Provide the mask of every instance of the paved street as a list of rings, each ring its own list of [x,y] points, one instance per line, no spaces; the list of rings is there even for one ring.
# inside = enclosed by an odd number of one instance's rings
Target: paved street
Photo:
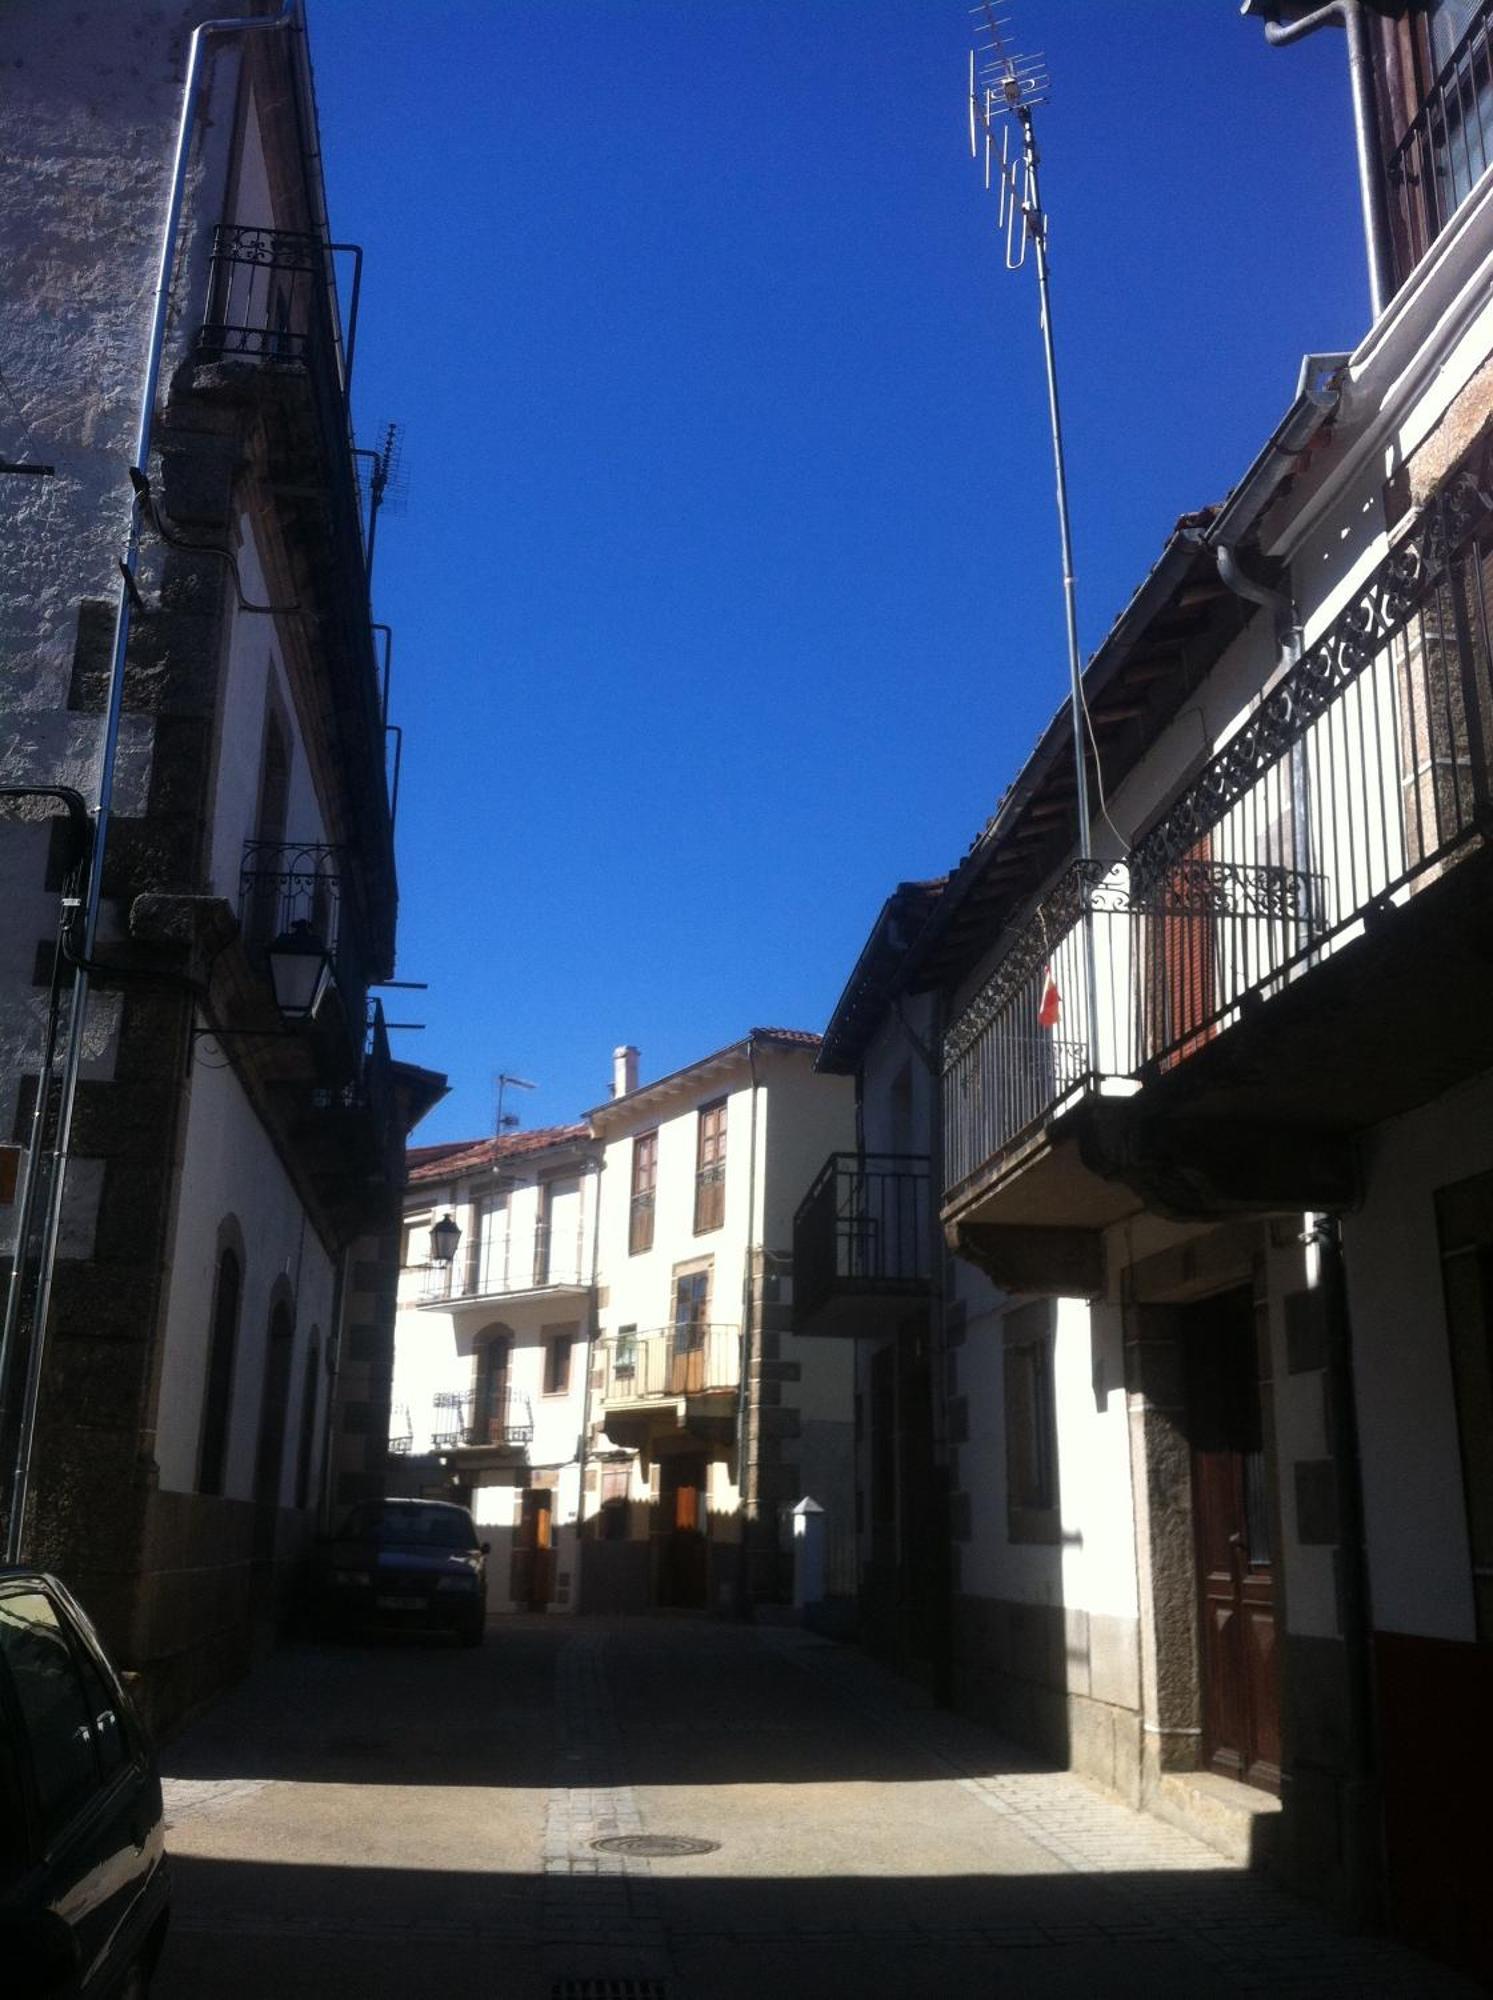
[[[178,1900],[158,2000],[341,2000],[456,1992],[515,2000],[745,2000],[745,1996],[1190,1995],[1219,1992],[1452,1997],[1473,1990],[1398,1948],[1351,1938],[1178,1833],[1114,1806],[1076,1779],[1042,1769],[987,1732],[939,1713],[856,1654],[783,1629],[748,1630],[684,1619],[616,1622],[522,1619],[501,1624],[480,1654],[420,1642],[286,1648],[170,1750],[164,1759]],[[707,1852],[662,1858],[597,1852],[596,1840],[666,1834],[712,1843]]]

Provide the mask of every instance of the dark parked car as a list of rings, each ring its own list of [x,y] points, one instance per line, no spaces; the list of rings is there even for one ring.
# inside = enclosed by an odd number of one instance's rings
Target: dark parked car
[[[143,2000],[164,1941],[169,1898],[161,1787],[149,1739],[84,1613],[56,1579],[36,1572],[0,1568],[0,1987],[14,1996],[87,1996],[87,2000]]]
[[[352,1509],[325,1553],[322,1602],[333,1626],[345,1630],[377,1623],[403,1628],[454,1632],[464,1645],[481,1645],[485,1627],[487,1542],[479,1544],[470,1511],[448,1503],[411,1498],[364,1502]]]

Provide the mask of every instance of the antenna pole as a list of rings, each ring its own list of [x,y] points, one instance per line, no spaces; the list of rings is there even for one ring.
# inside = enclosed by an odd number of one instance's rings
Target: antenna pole
[[[1078,859],[1087,864],[1092,858],[1087,776],[1086,731],[1081,684],[1082,665],[1080,657],[1076,605],[1076,591],[1056,357],[1053,333],[1045,215],[1041,207],[1038,172],[1039,160],[1031,108],[1023,103],[1013,108],[1021,127],[1026,191],[1031,195],[1024,220],[1035,251],[1062,559],[1063,585],[1070,684],[1070,701],[1077,798]]]

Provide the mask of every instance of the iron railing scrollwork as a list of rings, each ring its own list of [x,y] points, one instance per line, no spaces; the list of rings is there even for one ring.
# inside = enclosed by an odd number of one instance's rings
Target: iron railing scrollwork
[[[1366,913],[1428,888],[1493,827],[1493,436],[1454,470],[1368,580],[1121,862],[1073,864],[1011,934],[999,962],[944,1037],[946,1188],[981,1172],[1079,1086],[1141,1085],[1233,1026],[1245,1001],[1265,998],[1306,974],[1360,930]]]

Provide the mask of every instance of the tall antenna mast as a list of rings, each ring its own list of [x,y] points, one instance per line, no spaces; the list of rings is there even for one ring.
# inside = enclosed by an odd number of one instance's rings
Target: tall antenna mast
[[[989,0],[971,8],[975,40],[969,62],[969,131],[972,156],[978,159],[983,145],[986,188],[996,185],[1007,269],[1021,269],[1031,251],[1037,273],[1061,545],[1076,786],[1079,859],[1092,860],[1084,712],[1076,608],[1076,591],[1051,307],[1046,218],[1040,200],[1039,159],[1034,130],[1033,109],[1048,102],[1049,80],[1043,56],[1019,56],[1007,40],[1008,21]],[[1013,122],[1019,136],[1016,147],[1011,145]]]

